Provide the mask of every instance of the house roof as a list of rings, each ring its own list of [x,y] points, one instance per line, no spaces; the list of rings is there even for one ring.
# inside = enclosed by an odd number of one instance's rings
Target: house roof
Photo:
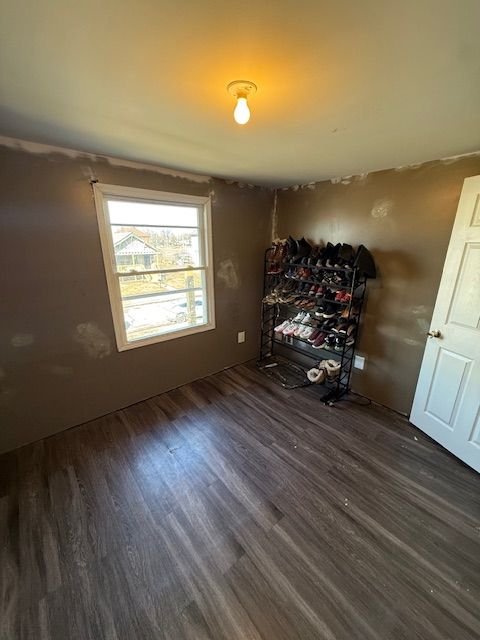
[[[132,232],[113,232],[112,234],[114,245],[116,255],[152,255],[156,254],[156,250],[153,247],[143,240],[139,238]],[[122,243],[126,243],[123,247],[119,247]]]

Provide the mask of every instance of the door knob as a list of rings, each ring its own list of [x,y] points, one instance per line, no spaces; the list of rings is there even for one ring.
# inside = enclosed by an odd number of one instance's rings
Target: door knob
[[[441,332],[438,330],[432,330],[427,333],[427,336],[437,338],[441,337]]]

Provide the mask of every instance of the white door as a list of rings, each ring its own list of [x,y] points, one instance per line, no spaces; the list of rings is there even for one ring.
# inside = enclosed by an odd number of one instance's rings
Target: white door
[[[466,463],[480,472],[480,175],[465,180],[449,245],[416,391],[410,421]]]

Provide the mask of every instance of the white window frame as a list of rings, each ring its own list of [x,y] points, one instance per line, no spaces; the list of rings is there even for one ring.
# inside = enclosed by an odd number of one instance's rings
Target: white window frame
[[[118,352],[153,344],[215,329],[215,316],[211,208],[211,197],[196,196],[98,183],[94,183],[93,188],[105,271]],[[199,239],[204,265],[193,269],[205,272],[205,286],[207,313],[207,323],[182,329],[169,331],[163,334],[129,342],[127,338],[120,287],[120,276],[143,275],[150,273],[173,273],[187,269],[179,268],[121,272],[117,269],[107,202],[109,198],[130,199],[136,202],[147,202],[155,204],[174,204],[199,207]]]

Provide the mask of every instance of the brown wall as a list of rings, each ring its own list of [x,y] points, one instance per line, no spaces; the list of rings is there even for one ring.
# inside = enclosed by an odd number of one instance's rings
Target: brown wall
[[[405,413],[410,411],[428,330],[462,184],[465,177],[480,174],[480,155],[451,161],[437,161],[410,168],[381,171],[335,183],[327,181],[299,189],[278,191],[276,233],[280,237],[304,235],[313,242],[346,242],[355,245],[363,243],[373,252],[378,268],[378,280],[369,282],[369,293],[358,349],[367,358],[365,371],[354,371],[353,386],[355,390],[385,405]]]
[[[7,450],[101,415],[256,356],[258,347],[259,307],[262,291],[263,251],[269,240],[273,192],[257,188],[244,188],[218,180],[194,181],[157,172],[125,167],[106,159],[87,156],[69,157],[62,153],[28,153],[22,150],[0,147],[1,310],[0,323],[0,408],[1,414],[0,451]],[[92,176],[105,183],[200,195],[212,194],[212,210],[217,329],[211,331],[119,353],[116,349],[94,204],[89,180]],[[239,330],[247,331],[247,342],[236,344]]]

